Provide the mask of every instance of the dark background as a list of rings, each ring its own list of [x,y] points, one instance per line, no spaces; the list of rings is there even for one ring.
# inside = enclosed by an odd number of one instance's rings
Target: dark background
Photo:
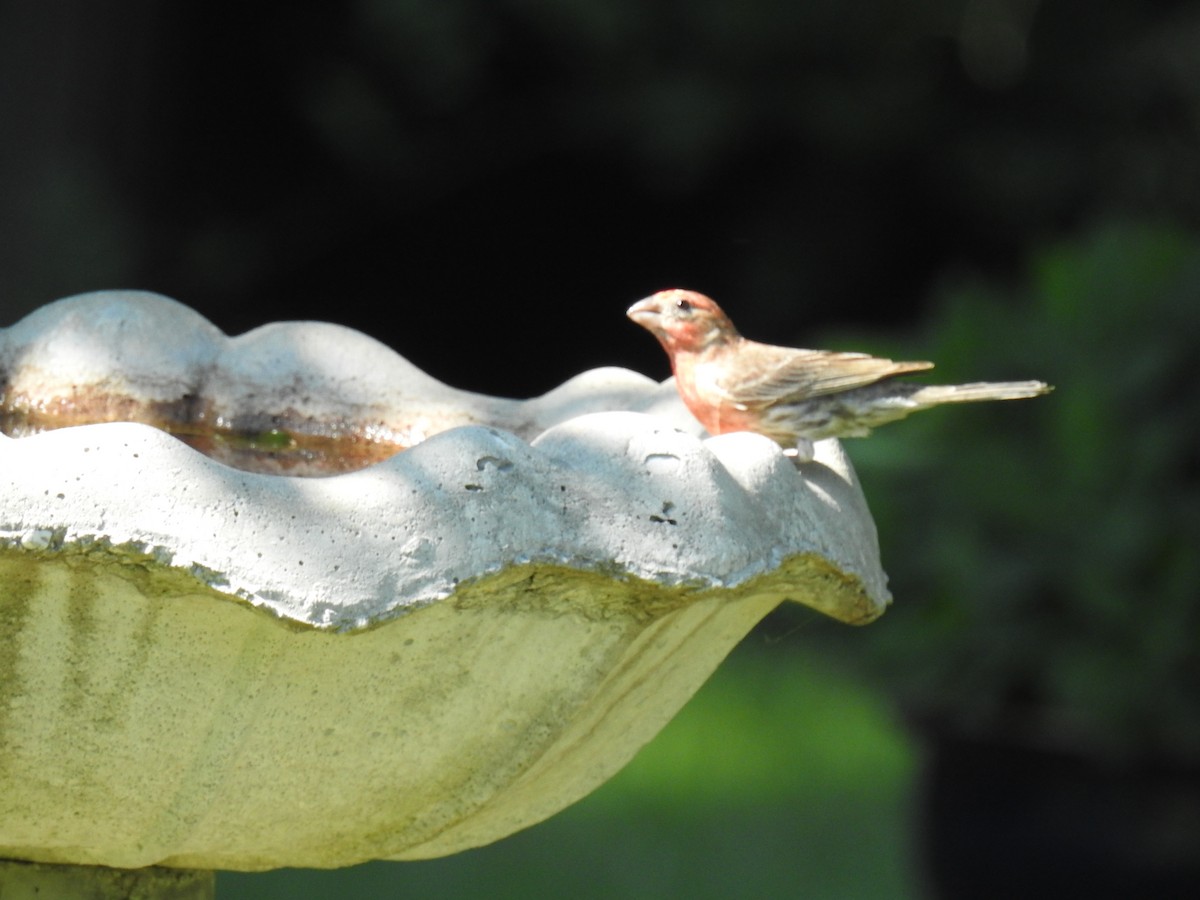
[[[661,287],[686,286],[714,295],[751,338],[936,359],[946,378],[1043,377],[1060,389],[1036,404],[926,415],[850,447],[876,517],[897,606],[866,632],[847,630],[795,608],[776,613],[745,646],[777,683],[797,683],[794,721],[778,708],[748,729],[782,754],[768,764],[732,757],[729,790],[699,814],[688,804],[711,783],[728,723],[771,691],[733,671],[714,690],[746,689],[715,714],[709,687],[688,715],[713,726],[656,743],[624,783],[508,843],[438,863],[374,867],[311,881],[378,896],[480,870],[475,890],[530,895],[521,874],[557,865],[607,897],[616,876],[654,896],[726,896],[719,873],[745,887],[793,883],[797,858],[851,896],[915,896],[916,832],[934,834],[922,858],[967,862],[967,874],[938,876],[943,896],[981,897],[1000,871],[1017,880],[994,895],[1195,896],[1200,797],[1200,479],[1197,344],[1200,314],[1200,4],[1178,0],[690,0],[360,0],[341,3],[0,0],[0,326],[57,297],[116,286],[160,291],[197,309],[230,334],[276,319],[328,319],[366,331],[454,387],[531,397],[586,368],[616,363],[662,378],[668,367],[658,346],[622,316],[629,303]],[[649,834],[673,851],[628,836],[640,804],[679,767],[660,745],[703,758]],[[831,706],[818,723],[809,705],[838,694],[844,676],[891,711],[863,719]],[[231,896],[291,895],[294,876],[224,876]],[[889,746],[888,787],[868,781],[878,761],[844,766],[846,747]],[[959,818],[929,826],[928,816],[960,801]],[[973,789],[950,786],[945,774],[971,768]],[[1100,866],[1118,858],[1135,891]],[[1000,786],[1000,770],[1012,769],[1019,787]],[[751,804],[747,783],[770,783]],[[774,772],[804,782],[794,793]]]
[[[837,3],[538,0],[366,0],[358,2],[24,2],[0,2],[0,306],[6,322],[56,297],[108,287],[154,289],[195,307],[231,334],[279,318],[327,318],[367,331],[455,386],[511,395],[540,394],[585,367],[616,363],[664,375],[658,348],[621,316],[628,303],[658,288],[683,285],[716,295],[746,333],[779,343],[810,343],[826,323],[906,324],[918,318],[935,282],[969,271],[1008,276],[1030,245],[1114,214],[1196,219],[1200,204],[1196,135],[1200,106],[1200,24],[1194,3],[1133,0],[857,0]]]

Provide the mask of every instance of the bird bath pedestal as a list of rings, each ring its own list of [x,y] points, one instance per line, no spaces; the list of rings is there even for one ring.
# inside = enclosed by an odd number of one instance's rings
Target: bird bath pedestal
[[[174,869],[155,867],[128,870],[92,866],[56,865],[0,859],[0,895],[7,900],[212,900],[215,896],[215,872],[204,870]]]
[[[548,817],[608,779],[663,727],[750,628],[782,601],[798,601],[851,624],[873,620],[889,602],[871,520],[852,470],[835,442],[819,444],[816,461],[796,468],[770,440],[746,433],[703,440],[669,387],[620,369],[589,371],[539,399],[515,401],[455,391],[360,333],[317,323],[284,323],[229,339],[192,311],[157,295],[109,291],[54,303],[0,333],[0,811],[0,894],[39,884],[42,896],[211,897],[211,870],[346,866],[368,860],[432,858],[489,843]]]

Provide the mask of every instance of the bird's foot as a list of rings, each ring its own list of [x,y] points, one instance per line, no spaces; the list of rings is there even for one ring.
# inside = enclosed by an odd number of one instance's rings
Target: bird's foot
[[[790,458],[796,466],[810,462],[814,459],[814,445],[812,441],[804,438],[798,438],[795,448],[789,448],[784,450],[784,455]]]

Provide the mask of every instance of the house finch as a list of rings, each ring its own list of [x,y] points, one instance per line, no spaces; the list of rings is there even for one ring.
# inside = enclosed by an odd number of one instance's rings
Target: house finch
[[[663,290],[632,305],[626,315],[655,335],[668,354],[680,394],[686,406],[712,435],[746,430],[769,436],[796,457],[811,458],[811,442],[823,438],[865,436],[875,427],[943,403],[1030,398],[1053,389],[1041,381],[985,382],[960,385],[928,385],[894,380],[894,376],[933,368],[930,362],[897,362],[860,353],[799,349],[764,344],[743,338],[720,307],[711,298],[686,289]]]

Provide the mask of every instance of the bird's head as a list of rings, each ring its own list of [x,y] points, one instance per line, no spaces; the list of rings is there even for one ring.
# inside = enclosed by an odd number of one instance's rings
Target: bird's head
[[[696,353],[718,344],[737,338],[738,334],[728,317],[712,299],[693,290],[671,289],[658,292],[633,304],[626,313],[629,318],[655,335],[669,353],[682,352]]]

